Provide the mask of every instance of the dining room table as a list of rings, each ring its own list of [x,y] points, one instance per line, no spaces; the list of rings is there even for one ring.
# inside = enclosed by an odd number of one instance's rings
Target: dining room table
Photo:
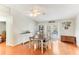
[[[49,39],[44,38],[46,37],[42,37],[38,36],[40,37],[36,36],[32,36],[34,37],[30,37],[30,41],[34,42],[33,43],[34,52],[36,49],[40,49],[42,54],[43,52],[44,54],[44,48],[46,48],[48,47],[45,47],[45,43],[49,41]],[[48,44],[47,43],[47,45],[48,45]],[[31,46],[31,45],[30,44],[30,46]]]

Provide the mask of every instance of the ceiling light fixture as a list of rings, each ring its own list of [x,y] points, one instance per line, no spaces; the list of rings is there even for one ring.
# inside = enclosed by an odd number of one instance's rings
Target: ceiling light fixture
[[[46,13],[43,13],[41,9],[37,7],[33,7],[31,10],[30,15],[31,16],[35,17],[41,14],[45,15],[44,14]]]

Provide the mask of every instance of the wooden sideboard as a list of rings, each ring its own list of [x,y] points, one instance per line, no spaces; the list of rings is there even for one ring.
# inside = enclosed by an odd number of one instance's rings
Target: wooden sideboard
[[[63,42],[66,42],[76,44],[76,37],[72,36],[66,36],[62,35],[61,38],[62,43]]]
[[[2,41],[1,39],[2,42],[6,41],[6,32],[2,32],[2,34],[0,34]]]

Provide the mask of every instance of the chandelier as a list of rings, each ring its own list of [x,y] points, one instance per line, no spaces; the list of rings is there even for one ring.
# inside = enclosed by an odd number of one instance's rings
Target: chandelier
[[[41,14],[45,15],[43,14],[45,14],[41,9],[37,7],[33,7],[30,11],[30,16],[31,16],[35,17]]]

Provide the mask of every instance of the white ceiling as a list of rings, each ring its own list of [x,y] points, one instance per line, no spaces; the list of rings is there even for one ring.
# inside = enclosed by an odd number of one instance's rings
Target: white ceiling
[[[45,12],[45,15],[40,15],[36,17],[30,17],[37,21],[44,21],[55,20],[68,18],[72,17],[78,14],[79,12],[79,4],[14,4],[12,5],[5,5],[7,6],[21,12],[25,15],[29,17],[27,14],[27,11],[32,10],[30,9],[34,6],[40,7],[38,8],[42,9],[43,12]]]

